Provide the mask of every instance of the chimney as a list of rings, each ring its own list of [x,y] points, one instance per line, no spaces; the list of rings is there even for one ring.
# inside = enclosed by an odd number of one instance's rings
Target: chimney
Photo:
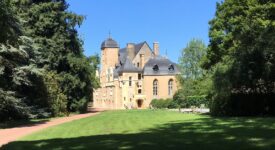
[[[135,47],[133,43],[127,43],[127,52],[128,56],[132,61],[134,59],[135,55]]]
[[[145,63],[145,61],[144,54],[140,54],[140,68],[143,68]]]
[[[158,42],[154,42],[153,45],[153,49],[155,56],[158,56],[159,54],[159,43]]]

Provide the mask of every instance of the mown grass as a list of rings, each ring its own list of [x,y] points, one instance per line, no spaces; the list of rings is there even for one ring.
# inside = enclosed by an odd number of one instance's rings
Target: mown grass
[[[134,110],[132,111],[111,111],[105,112],[99,115],[67,123],[46,129],[26,137],[18,141],[9,144],[2,147],[2,149],[15,150],[34,150],[38,149],[45,150],[82,150],[86,149],[90,150],[121,149],[136,149],[140,150],[147,149],[185,149],[196,149],[200,150],[207,149],[221,149],[225,150],[240,149],[264,149],[262,150],[274,149],[275,145],[275,118],[249,118],[245,117],[231,118],[214,118],[206,115],[184,114],[175,112],[148,110]]]

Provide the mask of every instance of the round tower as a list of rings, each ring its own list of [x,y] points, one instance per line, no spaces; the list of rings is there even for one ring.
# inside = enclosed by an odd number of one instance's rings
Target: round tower
[[[116,64],[118,64],[119,60],[119,46],[116,41],[109,37],[104,41],[102,42],[101,47],[101,73],[103,76],[107,75],[110,68],[115,68]]]

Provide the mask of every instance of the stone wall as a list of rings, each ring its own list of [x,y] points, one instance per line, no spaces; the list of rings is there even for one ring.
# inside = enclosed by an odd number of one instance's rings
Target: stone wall
[[[178,84],[175,76],[144,76],[144,89],[147,101],[146,101],[148,106],[149,105],[152,99],[160,99],[160,98],[164,99],[168,98],[172,98],[174,93],[178,90]],[[158,82],[158,95],[156,96],[153,95],[153,81],[156,79]],[[173,88],[172,93],[170,96],[168,93],[168,81],[172,79],[173,81]]]

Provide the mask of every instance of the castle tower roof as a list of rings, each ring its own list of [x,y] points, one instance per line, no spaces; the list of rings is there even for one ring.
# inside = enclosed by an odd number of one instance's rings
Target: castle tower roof
[[[109,38],[102,42],[101,47],[101,49],[108,48],[119,48],[119,46],[115,40],[113,40],[110,36]]]

